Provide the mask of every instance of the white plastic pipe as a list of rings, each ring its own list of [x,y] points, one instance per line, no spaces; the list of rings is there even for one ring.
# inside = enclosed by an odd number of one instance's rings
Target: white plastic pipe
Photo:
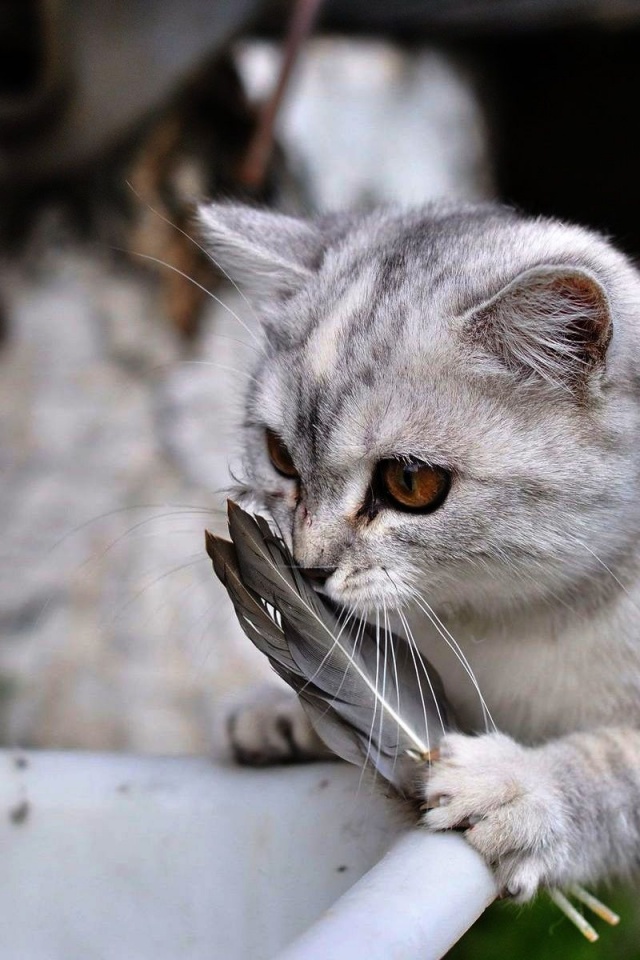
[[[101,754],[6,751],[0,752],[0,917],[0,959],[75,960],[98,956],[121,960],[270,960],[286,949],[285,960],[408,960],[438,957],[474,920],[495,893],[491,877],[475,852],[457,835],[431,835],[410,827],[403,805],[363,781],[357,768],[335,762],[261,771],[217,766],[202,758],[146,758]]]
[[[436,835],[414,828],[399,838],[387,854],[301,937],[279,956],[278,960],[392,960],[439,960],[456,942],[495,898],[497,891],[491,873],[479,856],[458,834]]]

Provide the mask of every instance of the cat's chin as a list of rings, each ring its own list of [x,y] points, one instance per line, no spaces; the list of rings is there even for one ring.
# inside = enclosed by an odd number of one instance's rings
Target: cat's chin
[[[339,570],[325,582],[322,592],[341,607],[352,609],[356,613],[368,615],[383,609],[390,612],[405,608],[409,605],[412,593],[405,587],[396,585],[393,578],[385,571],[375,569],[344,574]]]

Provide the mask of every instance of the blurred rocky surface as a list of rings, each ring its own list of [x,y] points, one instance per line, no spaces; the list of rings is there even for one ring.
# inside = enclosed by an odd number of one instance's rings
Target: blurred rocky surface
[[[108,251],[81,244],[54,210],[47,210],[24,258],[3,264],[2,281],[9,333],[0,353],[0,464],[2,470],[0,576],[0,737],[4,743],[170,753],[220,750],[220,726],[227,704],[251,676],[266,676],[268,671],[235,626],[231,609],[213,576],[203,548],[203,527],[223,531],[224,492],[236,454],[237,420],[252,338],[234,314],[252,329],[253,313],[231,287],[220,293],[224,306],[212,300],[197,342],[185,348],[159,314],[158,292],[148,277],[133,272]],[[309,209],[392,201],[414,204],[441,194],[477,199],[487,194],[490,182],[482,119],[470,81],[450,59],[429,50],[407,52],[389,43],[322,39],[309,46],[283,114],[280,134],[306,185]],[[268,87],[277,62],[273,49],[260,45],[241,49],[240,65],[254,94]]]

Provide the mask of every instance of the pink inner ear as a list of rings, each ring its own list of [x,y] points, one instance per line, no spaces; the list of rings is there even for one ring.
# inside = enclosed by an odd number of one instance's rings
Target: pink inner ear
[[[602,360],[611,336],[611,326],[608,306],[603,292],[599,285],[586,275],[576,273],[557,277],[549,284],[560,303],[564,299],[571,307],[572,318],[567,328],[567,340],[580,345],[581,358],[591,366]]]
[[[611,323],[607,296],[597,280],[578,268],[546,265],[525,272],[517,277],[493,298],[475,312],[466,331],[471,342],[498,357],[503,364],[525,379],[545,381],[552,386],[563,386],[573,392],[585,385],[590,373],[603,362],[611,335]]]

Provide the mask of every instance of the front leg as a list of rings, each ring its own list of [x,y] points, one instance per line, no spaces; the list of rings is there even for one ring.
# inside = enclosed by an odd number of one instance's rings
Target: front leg
[[[500,889],[522,902],[531,898],[541,886],[566,886],[572,883],[593,883],[611,874],[626,874],[640,866],[640,732],[632,729],[603,728],[593,732],[572,734],[539,747],[523,747],[502,733],[471,737],[452,733],[442,740],[439,759],[433,766],[426,782],[427,825],[435,830],[464,828],[466,837],[495,870]]]
[[[228,717],[227,727],[231,749],[235,760],[244,765],[259,766],[336,759],[316,734],[296,695],[290,689],[278,684],[266,684],[248,691],[245,698]]]

